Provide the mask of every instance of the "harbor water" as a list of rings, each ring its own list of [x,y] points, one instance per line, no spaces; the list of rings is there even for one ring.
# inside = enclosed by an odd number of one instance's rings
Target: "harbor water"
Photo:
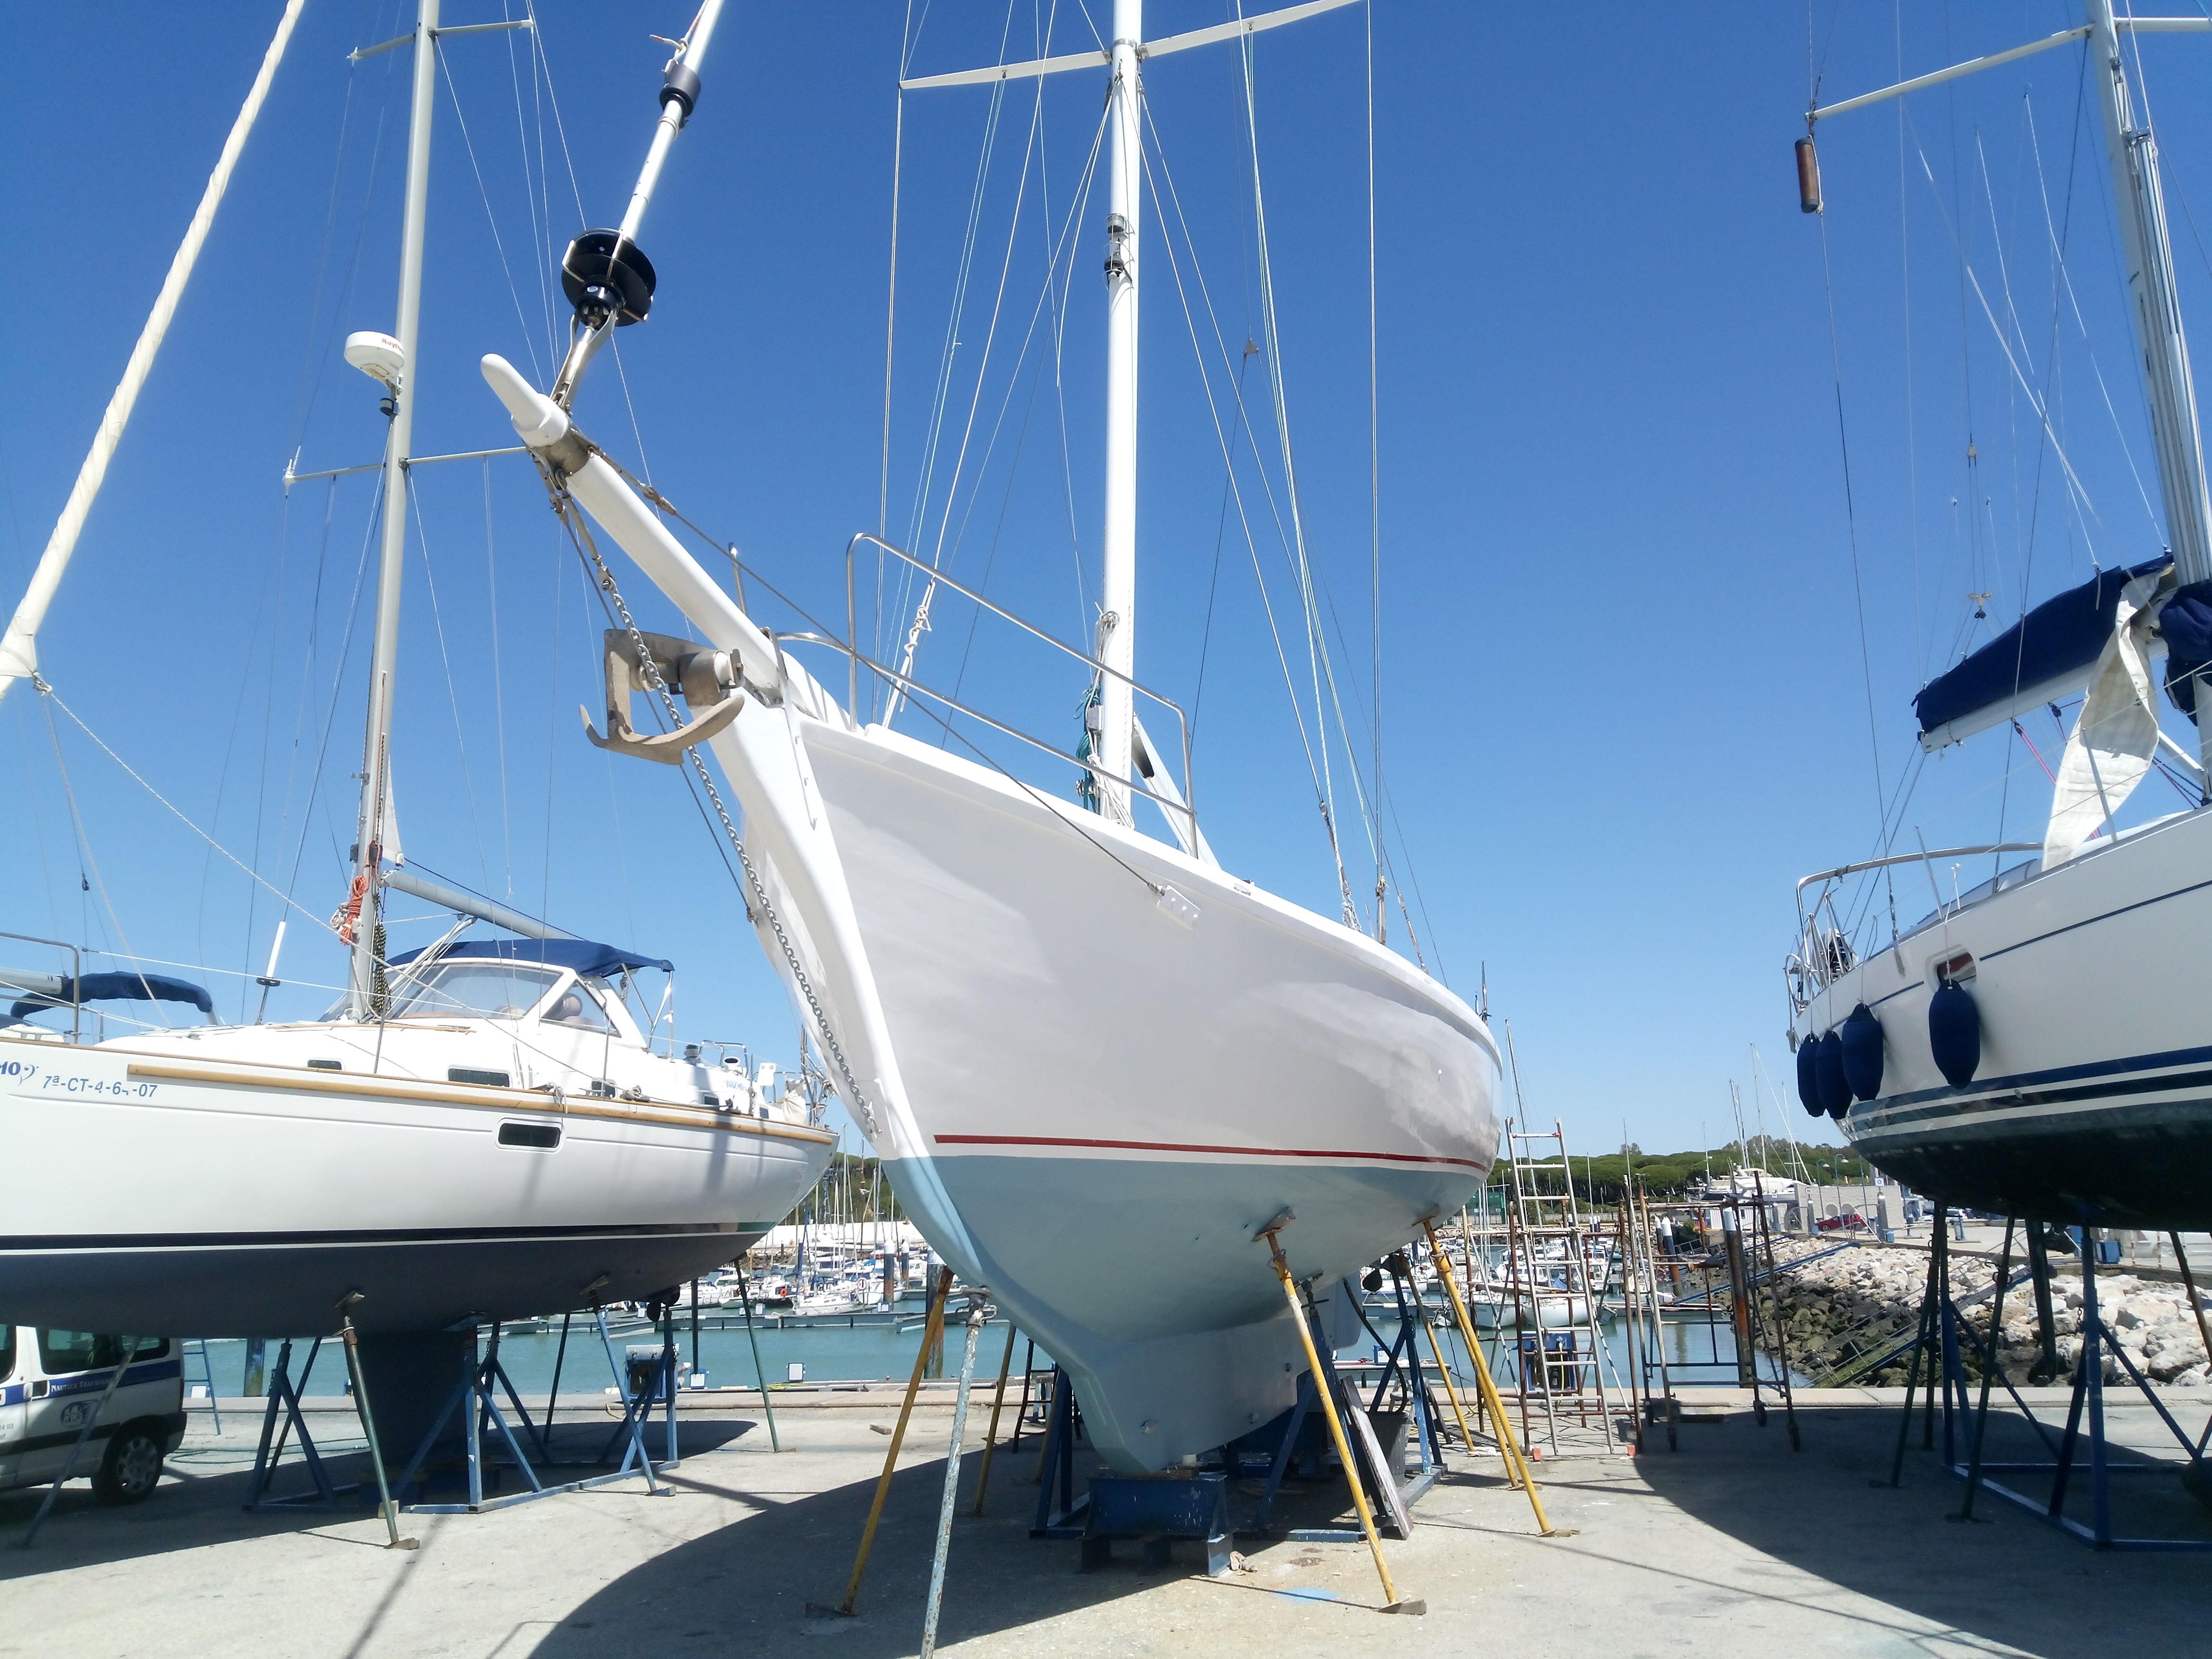
[[[707,1386],[757,1386],[763,1371],[770,1386],[903,1380],[910,1375],[923,1336],[921,1310],[902,1308],[891,1318],[868,1310],[848,1316],[759,1315],[750,1341],[742,1316],[702,1311],[696,1339],[688,1311],[679,1307],[674,1318],[678,1364],[705,1376]],[[501,1361],[518,1392],[534,1398],[551,1388],[557,1357],[562,1394],[599,1392],[616,1382],[595,1323],[580,1315],[571,1321],[563,1352],[559,1319],[507,1325],[498,1339]],[[1674,1386],[1735,1386],[1737,1376],[1733,1334],[1724,1318],[1664,1324],[1661,1344]],[[1620,1317],[1606,1317],[1599,1327],[1607,1355],[1597,1369],[1607,1390],[1634,1385],[1632,1334]],[[228,1398],[245,1393],[247,1344],[239,1340],[210,1340],[205,1346],[216,1393]],[[343,1358],[334,1341],[325,1341],[301,1389],[307,1395],[342,1395],[347,1383]],[[1498,1385],[1510,1391],[1517,1387],[1516,1344],[1509,1334],[1479,1332]],[[630,1346],[658,1346],[658,1330],[634,1316],[609,1322],[613,1364],[620,1368]],[[986,1385],[995,1377],[1004,1351],[1006,1323],[989,1325],[979,1346],[978,1371]],[[1467,1382],[1464,1346],[1449,1323],[1437,1329],[1437,1341],[1456,1376]],[[1376,1340],[1364,1331],[1337,1352],[1340,1363],[1371,1363],[1379,1357]],[[1048,1369],[1053,1361],[1043,1349],[1018,1337],[1012,1363],[1017,1373],[1025,1362]],[[1398,1327],[1395,1314],[1370,1309],[1369,1319],[1385,1345],[1395,1340]],[[301,1341],[293,1348],[295,1383],[310,1345]],[[948,1340],[947,1375],[959,1364],[957,1332]],[[1425,1370],[1433,1368],[1432,1352],[1424,1337],[1419,1358]],[[280,1345],[266,1346],[266,1364],[273,1370]],[[186,1369],[193,1382],[200,1381],[195,1362]],[[1566,1332],[1546,1333],[1556,1343]],[[1654,1358],[1651,1387],[1659,1385]]]

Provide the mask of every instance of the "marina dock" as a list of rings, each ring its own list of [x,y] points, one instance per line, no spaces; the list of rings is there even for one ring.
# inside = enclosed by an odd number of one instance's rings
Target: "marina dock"
[[[1189,1554],[1149,1572],[1131,1557],[1084,1573],[1074,1542],[1030,1539],[1036,1439],[997,1461],[984,1516],[955,1525],[944,1607],[940,1650],[962,1654],[1449,1654],[1554,1651],[1569,1644],[1624,1656],[1759,1652],[1878,1656],[2124,1651],[2133,1659],[2201,1653],[2212,1584],[2167,1556],[2097,1555],[2011,1506],[1985,1500],[1974,1525],[1951,1522],[1962,1488],[1912,1437],[1901,1489],[1869,1485],[1887,1472],[1901,1389],[1834,1389],[1799,1395],[1805,1449],[1793,1455],[1777,1419],[1760,1430],[1739,1391],[1710,1389],[1688,1397],[1680,1452],[1542,1461],[1537,1468],[1558,1538],[1535,1537],[1526,1502],[1496,1474],[1496,1459],[1463,1456],[1419,1506],[1413,1536],[1387,1547],[1404,1593],[1426,1601],[1426,1618],[1377,1618],[1374,1577],[1362,1545],[1239,1540],[1243,1567],[1212,1581]],[[47,1652],[121,1654],[255,1652],[270,1659],[449,1655],[813,1654],[888,1656],[916,1652],[951,1410],[933,1392],[916,1411],[855,1619],[808,1617],[842,1589],[897,1406],[896,1389],[779,1399],[780,1455],[754,1413],[687,1400],[672,1496],[651,1498],[633,1481],[487,1516],[407,1516],[419,1550],[387,1553],[374,1514],[242,1514],[256,1421],[250,1410],[227,1411],[220,1438],[203,1403],[155,1499],[125,1514],[100,1513],[82,1487],[70,1489],[33,1549],[0,1552],[12,1624]],[[2204,1513],[2162,1472],[2131,1484],[2125,1498],[2133,1530],[2208,1535]],[[2148,1407],[2112,1397],[2114,1455],[2165,1455]],[[38,1499],[23,1492],[0,1498],[0,1530],[15,1542]],[[1316,1511],[1343,1502],[1334,1481],[1305,1495]]]

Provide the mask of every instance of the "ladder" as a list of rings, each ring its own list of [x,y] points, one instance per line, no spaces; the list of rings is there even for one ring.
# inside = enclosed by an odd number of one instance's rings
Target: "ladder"
[[[1611,1391],[1629,1392],[1601,1332],[1603,1301],[1614,1263],[1612,1251],[1584,1213],[1577,1193],[1562,1125],[1557,1119],[1550,1131],[1526,1129],[1510,1118],[1505,1124],[1507,1255],[1497,1305],[1499,1329],[1513,1331],[1521,1426],[1524,1443],[1540,1431],[1553,1455],[1567,1449],[1620,1451]],[[1591,1445],[1591,1426],[1599,1430],[1599,1444]],[[1570,1438],[1563,1443],[1560,1431],[1571,1425]]]

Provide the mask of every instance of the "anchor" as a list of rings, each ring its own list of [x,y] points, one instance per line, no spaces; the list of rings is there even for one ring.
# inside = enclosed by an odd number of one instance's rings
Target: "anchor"
[[[588,709],[580,708],[588,739],[600,749],[672,765],[681,765],[684,750],[727,728],[744,705],[745,695],[730,653],[698,646],[696,642],[656,634],[609,628],[604,634],[608,732],[603,737],[593,726]],[[641,640],[662,685],[682,693],[694,717],[674,732],[641,736],[629,723],[629,706],[631,692],[652,689],[653,678],[638,647]]]

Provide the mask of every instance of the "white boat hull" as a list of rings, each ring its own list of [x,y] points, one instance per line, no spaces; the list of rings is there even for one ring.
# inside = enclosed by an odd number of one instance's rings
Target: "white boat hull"
[[[70,1328],[270,1337],[328,1334],[341,1296],[361,1290],[354,1322],[367,1331],[434,1331],[466,1318],[505,1319],[647,1296],[731,1261],[786,1213],[825,1168],[834,1138],[813,1128],[659,1103],[573,1098],[558,1106],[544,1093],[347,1074],[179,1056],[177,1048],[83,1047],[0,1038],[0,1141],[11,1169],[70,1173],[10,1183],[0,1243],[0,1318]],[[560,1133],[554,1148],[501,1144],[502,1123]]]
[[[1486,1026],[1461,1000],[1377,945],[1150,841],[894,734],[806,722],[806,745],[905,1090],[912,1135],[888,1160],[902,1200],[939,1249],[1071,1370],[1094,1443],[1119,1466],[1152,1469],[1219,1444],[1289,1407],[1303,1360],[1259,1228],[1286,1212],[1296,1218],[1280,1236],[1295,1273],[1333,1282],[1407,1241],[1422,1217],[1453,1212],[1483,1183],[1496,1150],[1498,1058]],[[1188,923],[1164,907],[1155,886],[1170,886],[1198,908]]]
[[[1854,1144],[1881,1168],[1916,1190],[1979,1209],[2072,1224],[2195,1230],[2212,1226],[2212,812],[2199,811],[2145,829],[1972,902],[1864,961],[1824,988],[1797,1018],[1799,1040],[1834,1030],[1863,1001],[1882,1023],[1884,1065],[1879,1096],[1853,1103],[1843,1124]],[[1936,963],[1964,953],[1975,960],[1968,990],[1980,1015],[1981,1065],[1967,1085],[1952,1087],[1935,1066],[1927,1019]]]
[[[753,687],[751,703],[707,741],[745,810],[749,906],[763,949],[822,1038],[831,1077],[932,1245],[1071,1370],[1094,1444],[1118,1468],[1153,1469],[1230,1440],[1291,1404],[1300,1347],[1257,1229],[1293,1211],[1282,1238],[1296,1274],[1333,1280],[1407,1240],[1423,1217],[1454,1211],[1483,1183],[1497,1149],[1498,1052],[1486,1025],[1459,998],[1377,944],[1148,839],[951,754],[853,721],[702,567],[602,458],[569,443],[568,420],[501,359],[483,368],[524,440],[562,470],[568,489]]]
[[[1590,1316],[1588,1298],[1581,1295],[1524,1296],[1516,1305],[1514,1298],[1486,1297],[1471,1302],[1470,1310],[1478,1328],[1485,1329],[1514,1328],[1518,1326],[1553,1329],[1588,1324]]]

